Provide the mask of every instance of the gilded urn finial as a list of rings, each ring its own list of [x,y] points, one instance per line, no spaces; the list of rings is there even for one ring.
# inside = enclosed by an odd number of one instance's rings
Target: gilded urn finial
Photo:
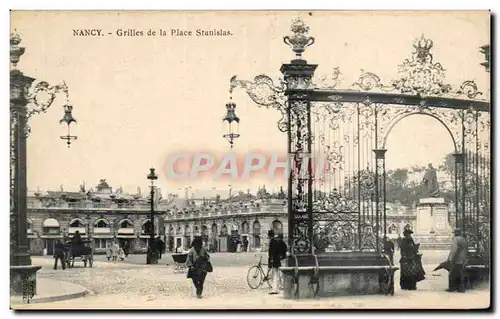
[[[25,52],[25,48],[18,45],[20,44],[22,40],[20,36],[15,29],[14,31],[10,36],[10,60],[14,68],[15,66],[16,68],[18,61],[19,63],[20,58],[24,53]]]
[[[305,50],[305,48],[313,44],[316,40],[312,37],[308,36],[309,28],[300,18],[295,18],[292,22],[290,30],[292,31],[293,35],[292,37],[286,36],[284,38],[284,42],[292,47],[293,52],[295,52],[297,59],[301,60],[302,54]]]

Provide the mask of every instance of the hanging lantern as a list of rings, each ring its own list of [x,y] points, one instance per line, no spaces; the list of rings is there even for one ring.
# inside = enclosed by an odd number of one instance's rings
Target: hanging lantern
[[[71,140],[76,140],[78,136],[74,136],[70,135],[70,127],[71,123],[75,123],[77,122],[74,118],[72,114],[72,110],[73,106],[68,103],[62,107],[64,107],[64,112],[65,112],[63,117],[60,121],[60,124],[66,123],[68,129],[67,134],[68,135],[62,136],[60,138],[66,140],[66,143],[68,147],[69,148],[71,144]]]
[[[230,144],[230,147],[233,148],[234,141],[240,136],[239,131],[239,124],[240,120],[237,116],[235,112],[236,104],[231,101],[226,104],[226,108],[227,112],[225,117],[223,119],[224,133],[223,137],[227,139]]]

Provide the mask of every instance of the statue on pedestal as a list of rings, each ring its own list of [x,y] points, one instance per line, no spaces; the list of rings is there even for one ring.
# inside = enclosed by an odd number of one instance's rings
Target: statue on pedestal
[[[439,195],[439,188],[436,169],[431,165],[433,164],[429,164],[428,167],[425,172],[422,182],[422,190],[423,188],[422,194],[423,196],[432,197],[438,197]]]

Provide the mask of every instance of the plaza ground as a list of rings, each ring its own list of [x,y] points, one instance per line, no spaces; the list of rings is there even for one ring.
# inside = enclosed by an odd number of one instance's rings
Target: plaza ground
[[[186,277],[186,273],[175,273],[171,256],[167,254],[158,265],[145,265],[145,255],[130,255],[126,262],[106,262],[104,256],[96,256],[96,261],[93,268],[83,268],[83,263],[76,263],[73,269],[53,271],[52,266],[53,259],[45,257],[33,257],[33,263],[43,265],[37,277],[69,282],[86,287],[91,293],[82,298],[46,303],[16,305],[14,309],[208,309],[295,309],[299,308],[332,309],[400,309],[404,308],[465,309],[487,308],[490,303],[489,287],[479,287],[463,294],[457,293],[448,293],[444,291],[447,287],[447,271],[431,272],[436,265],[445,259],[447,251],[423,251],[423,262],[427,273],[426,280],[419,283],[417,291],[403,291],[399,289],[399,271],[396,277],[396,290],[394,296],[375,295],[322,298],[318,300],[288,300],[279,295],[269,295],[266,285],[254,291],[248,287],[246,280],[248,268],[258,262],[259,257],[266,253],[213,253],[211,258],[214,266],[214,272],[208,275],[205,285],[204,299],[195,298],[191,282]]]

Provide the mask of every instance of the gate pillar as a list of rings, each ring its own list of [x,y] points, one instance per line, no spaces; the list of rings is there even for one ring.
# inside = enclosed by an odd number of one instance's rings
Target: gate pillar
[[[313,227],[312,204],[313,200],[312,183],[313,182],[311,156],[312,141],[311,126],[311,102],[307,99],[310,83],[317,65],[308,64],[305,60],[297,59],[288,64],[283,64],[280,70],[283,74],[286,84],[285,94],[288,98],[286,108],[287,120],[289,172],[288,183],[288,238],[289,250],[293,254],[313,253]]]
[[[465,153],[457,153],[453,154],[455,161],[455,225],[456,228],[461,228],[465,235],[469,230],[467,229],[467,225],[465,217],[465,171],[466,167],[465,164]]]

